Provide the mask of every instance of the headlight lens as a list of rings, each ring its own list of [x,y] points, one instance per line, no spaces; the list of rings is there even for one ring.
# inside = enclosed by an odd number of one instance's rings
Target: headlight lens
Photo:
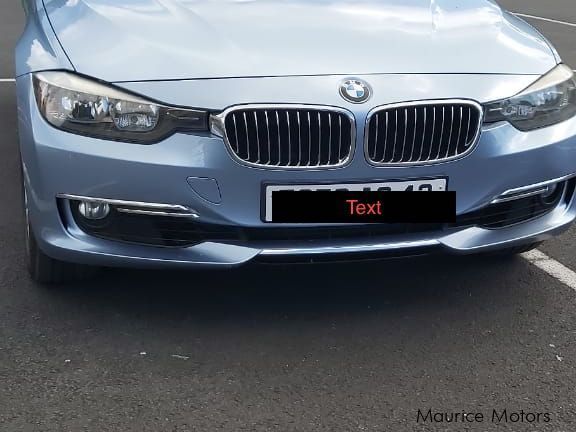
[[[521,131],[528,131],[553,125],[564,121],[576,115],[576,81],[573,70],[562,63],[518,95],[508,99],[485,105],[485,122],[489,123],[501,121],[507,121]]]
[[[42,72],[34,75],[34,85],[37,104],[44,118],[55,127],[68,132],[102,139],[149,144],[160,141],[178,131],[208,131],[208,113],[200,110],[175,108],[162,105],[131,94],[111,86],[73,74],[65,72]]]

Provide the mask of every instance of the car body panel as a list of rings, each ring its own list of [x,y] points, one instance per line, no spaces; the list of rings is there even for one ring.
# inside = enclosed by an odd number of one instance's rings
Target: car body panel
[[[60,41],[78,72],[110,82],[205,78],[272,76],[353,75],[380,73],[473,73],[544,74],[557,63],[549,44],[536,30],[519,20],[512,18],[490,0],[316,0],[135,0],[124,2],[112,0],[44,0],[51,23]]]
[[[44,70],[74,70],[73,66],[62,48],[58,39],[54,33],[43,5],[42,0],[26,0],[25,6],[26,6],[27,21],[25,29],[18,42],[15,51],[15,64],[16,76],[20,76],[32,72]]]

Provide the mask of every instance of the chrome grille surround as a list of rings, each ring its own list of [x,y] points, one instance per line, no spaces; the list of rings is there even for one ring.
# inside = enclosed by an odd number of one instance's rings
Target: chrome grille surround
[[[213,114],[210,120],[211,132],[223,138],[230,153],[237,162],[251,167],[274,169],[316,169],[339,168],[348,164],[354,156],[356,137],[356,124],[354,115],[344,108],[322,105],[288,104],[245,104],[231,107],[219,114]],[[247,139],[241,144],[238,139],[238,132],[247,131]],[[231,132],[237,136],[230,136]]]
[[[426,100],[385,105],[374,108],[368,114],[365,125],[364,149],[367,161],[376,166],[396,166],[427,165],[446,162],[464,157],[474,150],[479,140],[483,121],[483,107],[475,101],[463,99],[446,99],[444,100]]]

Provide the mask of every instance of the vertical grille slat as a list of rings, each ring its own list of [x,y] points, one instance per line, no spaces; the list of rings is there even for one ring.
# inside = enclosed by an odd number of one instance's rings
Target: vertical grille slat
[[[342,118],[339,116],[338,115],[339,126],[338,153],[338,160],[341,160],[342,156]]]
[[[370,114],[366,129],[365,153],[370,162],[377,164],[394,165],[428,163],[447,160],[467,154],[473,147],[479,135],[483,116],[482,108],[478,104],[468,101],[424,101],[417,103],[404,105],[384,106],[375,110]]]
[[[298,110],[297,115],[298,135],[298,159],[297,166],[300,166],[302,162],[302,150],[301,129],[301,124],[300,113]]]
[[[225,136],[230,150],[238,159],[251,165],[296,168],[310,168],[339,166],[344,164],[350,159],[355,141],[355,123],[353,117],[345,111],[336,108],[309,106],[274,106],[270,107],[258,105],[250,106],[246,105],[231,109],[222,114]]]
[[[471,124],[472,116],[472,110],[470,107],[468,110],[468,119],[466,136],[467,144],[466,142],[467,146],[470,139]]]
[[[451,111],[450,130],[448,138],[448,141],[446,149],[446,153],[444,158],[448,158],[450,154],[450,149],[452,144],[454,125],[454,115],[455,117],[454,110],[454,106],[451,106],[450,111]]]
[[[394,158],[394,156],[396,153],[396,149],[398,137],[398,110],[395,110],[394,129],[394,143],[391,156],[390,158],[390,162],[393,162]]]
[[[322,142],[322,121],[321,114],[322,113],[318,112],[318,149],[317,166],[321,166],[321,162]]]
[[[238,135],[236,115],[234,113],[233,117],[234,133],[234,142],[235,148],[237,153],[239,153],[239,141]]]
[[[389,126],[389,112],[386,112],[385,115],[384,137],[383,156],[380,160],[382,163],[386,159],[386,155],[388,150],[389,150],[388,144]],[[376,153],[376,148],[375,150],[375,155]]]
[[[423,107],[423,124],[424,126],[423,131],[421,135],[422,141],[420,144],[420,152],[418,157],[417,160],[422,160],[422,156],[424,151],[424,142],[426,137],[427,119],[427,107]]]
[[[279,166],[280,166],[282,162],[281,154],[282,154],[281,150],[282,150],[281,142],[280,121],[280,116],[278,111],[275,111],[277,130],[277,145],[278,153],[277,158],[278,162],[274,165]]]
[[[416,106],[414,109],[414,117],[413,136],[411,150],[409,160],[411,162],[415,159],[413,159],[416,142],[416,137],[418,125],[418,109]]]
[[[432,152],[434,148],[436,128],[436,122],[437,108],[438,107],[434,106],[432,107],[433,113],[432,130],[429,148],[428,155],[426,159],[425,158],[425,162],[427,162],[431,160]]]
[[[268,153],[268,157],[267,164],[271,164],[272,157],[271,152],[271,141],[270,128],[269,121],[268,112],[265,112],[266,128],[267,133]]]
[[[292,142],[291,135],[290,116],[290,112],[286,110],[286,120],[288,140],[288,165],[291,166],[292,158]]]
[[[250,137],[246,113],[243,113],[243,120],[245,129],[246,145],[246,150],[247,158],[250,159]]]
[[[377,144],[378,140],[378,136],[380,133],[380,122],[378,121],[380,117],[380,114],[376,114],[376,138],[374,141],[374,145],[372,151],[373,156],[372,158],[373,160],[376,156],[376,149],[378,148]],[[382,158],[379,160],[383,160],[386,156],[386,146],[388,143],[388,138],[385,134],[384,136],[384,145],[382,148]],[[386,113],[385,120],[386,124],[384,127],[384,132],[387,133],[388,123],[388,113]]]
[[[329,130],[328,151],[328,158],[327,165],[333,164],[332,163],[332,121],[331,114],[332,113],[328,112],[328,126]]]
[[[258,126],[258,121],[257,114],[258,113],[254,112],[254,117],[256,129],[255,128],[256,133],[257,149],[256,148],[257,156],[257,163],[260,163],[261,156],[260,153],[260,143],[259,136],[260,130]]]
[[[408,134],[409,129],[408,128],[408,108],[404,109],[404,122],[403,137],[402,150],[400,156],[400,158],[398,162],[405,160],[404,157],[406,145],[406,142]]]
[[[310,165],[312,160],[312,130],[311,115],[310,111],[307,111],[308,127],[308,136],[309,146],[308,165]]]
[[[440,139],[439,141],[437,154],[435,159],[437,160],[440,159],[440,156],[442,149],[444,139],[445,131],[445,123],[446,115],[445,108],[447,108],[443,106],[442,109],[442,121],[440,129]]]
[[[461,141],[460,141],[462,129],[462,123],[464,120],[463,111],[463,107],[459,107],[460,112],[459,117],[461,120],[458,124],[458,131],[455,149],[454,150],[454,154],[458,154],[460,151]]]

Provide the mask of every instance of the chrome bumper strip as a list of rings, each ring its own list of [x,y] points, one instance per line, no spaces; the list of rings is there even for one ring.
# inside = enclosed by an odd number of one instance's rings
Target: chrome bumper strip
[[[273,249],[263,249],[260,254],[266,256],[306,255],[329,254],[352,253],[382,251],[390,251],[404,249],[430,247],[441,245],[439,241],[435,239],[429,240],[409,241],[393,243],[389,243],[367,244],[363,245],[359,244],[346,246],[306,247],[299,248]]]

